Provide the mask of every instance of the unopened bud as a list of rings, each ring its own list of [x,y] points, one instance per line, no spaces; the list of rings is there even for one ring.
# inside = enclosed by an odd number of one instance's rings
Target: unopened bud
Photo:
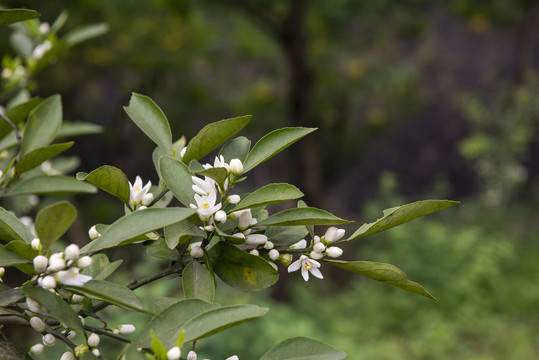
[[[66,260],[74,260],[78,258],[80,254],[80,250],[78,245],[74,244],[70,244],[70,245],[66,247],[64,251]]]
[[[46,289],[54,289],[56,286],[56,281],[54,277],[52,276],[44,276],[46,277],[42,278],[40,284],[38,280],[38,284],[42,287]]]
[[[39,238],[34,238],[31,242],[31,246],[34,250],[38,250],[39,251],[41,247],[41,243]]]
[[[60,360],[75,360],[75,357],[73,353],[69,352],[64,352],[61,357]]]
[[[311,251],[309,256],[313,259],[316,260],[322,259],[323,258],[323,254],[315,251]]]
[[[187,148],[188,147],[183,147],[180,152],[180,157],[182,160],[186,152]]]
[[[279,251],[275,250],[277,249],[274,249],[270,250],[268,254],[271,260],[276,260],[278,259],[280,255]]]
[[[259,256],[259,251],[255,249],[252,249],[249,253],[249,254],[257,256]]]
[[[144,195],[142,199],[142,204],[146,206],[150,205],[154,198],[154,195],[152,193],[148,193]]]
[[[274,246],[273,242],[269,241],[268,241],[264,244],[264,248],[268,250],[270,250],[274,248]]]
[[[278,268],[276,264],[272,262],[268,262],[277,272],[278,270]]]
[[[307,244],[307,243],[305,239],[303,239],[289,246],[290,249],[302,249],[306,248]]]
[[[31,298],[27,297],[26,299],[26,303],[28,307],[29,310],[33,312],[38,312],[40,311],[42,307],[40,303]]]
[[[281,263],[285,266],[289,266],[291,264],[292,260],[292,254],[284,254],[280,256]]]
[[[49,267],[46,269],[51,272],[56,272],[65,269],[66,263],[61,253],[55,253],[50,256],[49,263]]]
[[[39,343],[34,345],[30,348],[29,354],[32,355],[37,355],[42,353],[44,349],[44,345]]]
[[[78,267],[82,269],[87,267],[91,265],[92,261],[92,258],[89,256],[84,256],[79,259],[78,259],[77,263]]]
[[[68,332],[66,336],[68,340],[69,339],[71,340],[74,339],[76,336],[76,331],[72,330]]]
[[[194,258],[198,258],[203,257],[204,253],[200,246],[196,247],[193,247],[191,250],[190,255]]]
[[[42,255],[38,255],[33,259],[33,263],[34,269],[37,273],[43,273],[47,268],[48,262],[48,258]]]
[[[181,356],[181,351],[179,347],[175,346],[174,345],[167,353],[167,360],[179,360]]]
[[[77,303],[77,304],[82,302],[84,300],[84,296],[79,295],[77,294],[73,294],[72,299],[73,303]]]
[[[42,341],[45,346],[49,346],[50,347],[54,346],[56,341],[55,337],[51,334],[47,334],[42,337]]]
[[[232,173],[237,176],[241,175],[243,172],[243,165],[241,161],[238,159],[236,158],[231,160],[229,166]]]
[[[92,350],[92,354],[97,357],[101,357],[99,356],[101,355],[99,349],[96,348]]]
[[[234,355],[230,357],[224,360],[239,360],[238,356],[236,355]]]
[[[45,323],[38,317],[32,317],[29,322],[32,328],[36,331],[40,333],[44,331],[45,329]]]
[[[226,222],[227,217],[226,213],[222,210],[220,210],[216,212],[214,216],[214,219],[219,222],[224,223]]]
[[[97,238],[102,235],[97,231],[96,226],[97,225],[95,225],[91,227],[88,232],[90,239],[93,240],[97,239]]]
[[[193,351],[189,351],[188,355],[187,356],[187,360],[197,360],[197,354]]]
[[[0,278],[1,278],[3,277],[5,273],[5,269],[4,267],[0,267]]]
[[[98,346],[100,342],[100,338],[97,334],[93,333],[88,337],[87,344],[89,345],[87,346],[94,347]]]
[[[229,203],[234,204],[238,204],[241,199],[239,195],[233,194],[228,197],[228,199]]]
[[[313,250],[316,252],[320,253],[324,252],[326,248],[324,244],[320,242],[318,243],[317,243],[313,246]]]
[[[120,334],[126,335],[131,334],[136,330],[135,326],[131,324],[123,324],[118,327]]]
[[[334,247],[329,247],[326,251],[327,255],[332,258],[336,258],[340,257],[343,253],[343,251],[341,248],[333,246]]]
[[[266,243],[267,241],[267,236],[263,234],[251,234],[247,236],[247,237],[245,244],[250,245],[262,245]]]

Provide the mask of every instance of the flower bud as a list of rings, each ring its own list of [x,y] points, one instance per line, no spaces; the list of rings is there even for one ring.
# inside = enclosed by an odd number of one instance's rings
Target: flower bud
[[[136,330],[135,326],[131,324],[123,324],[118,327],[120,334],[126,335],[131,334]]]
[[[79,295],[77,294],[73,294],[72,299],[73,303],[77,303],[76,304],[80,303],[84,300],[84,296]]]
[[[251,249],[253,250],[249,251],[249,254],[257,256],[259,256],[259,251],[255,249]]]
[[[50,256],[49,263],[49,267],[46,269],[51,272],[56,272],[64,269],[66,265],[65,261],[60,254],[53,254]]]
[[[40,239],[36,237],[31,242],[31,246],[34,250],[38,250],[39,251],[41,247]]]
[[[239,195],[233,194],[229,196],[228,197],[228,202],[232,204],[238,204],[241,199]]]
[[[307,243],[305,239],[303,239],[289,246],[290,249],[303,249],[307,247]]]
[[[187,148],[188,147],[183,147],[180,152],[180,157],[182,160],[186,152]]]
[[[69,339],[71,340],[75,338],[77,334],[76,335],[76,331],[72,330],[68,332],[66,336],[68,340]]]
[[[245,244],[250,245],[262,245],[266,243],[267,241],[267,236],[262,234],[251,234],[247,236],[245,243]]]
[[[241,161],[238,159],[236,158],[231,160],[229,166],[232,173],[237,176],[241,175],[243,172],[243,165]]]
[[[330,258],[335,258],[339,257],[343,254],[343,250],[341,248],[333,246],[334,247],[329,247],[326,251],[327,256],[332,257]]]
[[[74,354],[70,352],[64,352],[61,357],[60,360],[75,360]]]
[[[85,344],[80,344],[75,347],[75,353],[76,357],[82,357],[85,352],[89,350],[88,346]]]
[[[92,258],[89,256],[84,256],[80,258],[79,258],[77,262],[78,266],[78,267],[82,269],[87,267],[91,265],[92,261]]]
[[[138,210],[138,211],[147,209],[147,206],[143,205],[139,206],[136,210]]]
[[[188,355],[187,356],[187,360],[197,360],[197,354],[193,351],[189,351]]]
[[[167,360],[179,360],[181,356],[181,351],[179,347],[175,346],[174,345],[167,353]]]
[[[203,257],[204,253],[200,246],[196,247],[192,247],[190,254],[193,258],[198,258]]]
[[[37,255],[33,260],[33,264],[34,268],[37,273],[43,273],[47,268],[48,262],[48,258],[42,255]]]
[[[34,345],[30,348],[29,354],[32,355],[37,355],[42,353],[44,349],[44,345],[39,343]]]
[[[227,217],[226,213],[222,210],[219,210],[215,213],[214,217],[215,221],[222,222],[220,223],[225,223],[227,218]]]
[[[28,307],[29,310],[34,312],[38,312],[40,311],[42,307],[40,303],[31,298],[27,297],[26,299],[26,303]]]
[[[311,251],[309,255],[312,259],[317,260],[318,260],[323,258],[323,254],[315,251],[313,251],[315,250]]]
[[[51,334],[47,334],[42,337],[42,341],[45,346],[49,346],[50,347],[54,346],[56,341],[55,337]]]
[[[87,344],[89,345],[87,346],[94,347],[98,346],[100,342],[100,338],[97,334],[93,333],[88,337]]]
[[[332,227],[328,228],[324,236],[326,243],[331,243],[335,241],[339,240],[343,237],[345,233],[345,229],[338,229],[335,227]]]
[[[1,278],[3,277],[5,273],[5,269],[4,267],[0,267],[0,278]]]
[[[84,324],[85,326],[85,318],[79,315],[79,318],[83,326]]]
[[[271,260],[276,260],[278,259],[280,255],[279,251],[275,250],[277,249],[274,249],[270,250],[268,254]]]
[[[315,235],[313,239],[315,244],[320,242],[321,240],[319,236],[317,235]]]
[[[236,234],[232,234],[232,236],[243,240],[246,238],[244,234],[242,233],[234,233]]]
[[[52,276],[45,276],[45,277],[41,279],[41,283],[39,285],[44,288],[47,289],[54,289],[56,286],[56,281],[54,277]],[[39,284],[39,281],[38,282]]]
[[[101,355],[99,349],[96,348],[92,350],[92,354],[97,357],[99,357]]]
[[[39,317],[35,317],[35,316],[31,318],[29,322],[31,327],[36,331],[40,333],[42,333],[45,329],[45,323]]]
[[[317,243],[313,246],[313,250],[316,252],[320,253],[324,252],[326,248],[324,244],[320,242],[318,243]]]
[[[238,356],[236,355],[229,357],[226,359],[224,360],[239,360]]]
[[[281,263],[285,266],[289,266],[291,264],[292,260],[292,254],[282,254],[280,258]]]
[[[154,198],[154,195],[152,193],[148,193],[144,195],[142,199],[142,205],[146,206],[150,205]]]
[[[65,254],[65,259],[68,260],[74,260],[78,258],[80,254],[80,250],[78,245],[74,244],[70,244],[70,245],[66,247],[64,252]]]
[[[89,229],[88,234],[91,240],[94,240],[98,238],[98,237],[102,235],[97,231],[96,226],[96,224]]]
[[[274,246],[273,242],[269,241],[268,241],[264,244],[264,248],[268,250],[270,250],[274,248]]]

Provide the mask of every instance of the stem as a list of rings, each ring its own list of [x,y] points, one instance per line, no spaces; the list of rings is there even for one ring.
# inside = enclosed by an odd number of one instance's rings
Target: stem
[[[107,336],[113,339],[123,342],[127,343],[131,343],[133,341],[123,337],[109,332],[103,329],[85,325],[84,327],[85,329],[94,333],[98,333],[102,335]]]
[[[16,138],[19,145],[19,150],[17,154],[16,161],[18,162],[20,159],[21,154],[22,150],[22,138],[17,128],[13,122],[3,113],[5,112],[0,111],[0,115],[13,129],[16,135]]]

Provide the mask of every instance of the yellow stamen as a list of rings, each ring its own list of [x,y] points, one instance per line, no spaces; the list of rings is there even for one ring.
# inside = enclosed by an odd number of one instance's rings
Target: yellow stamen
[[[303,265],[303,269],[308,271],[309,270],[311,269],[312,265],[311,266],[310,262],[304,262]]]
[[[201,203],[200,206],[201,208],[205,209],[209,209],[210,207],[209,203],[205,201]]]

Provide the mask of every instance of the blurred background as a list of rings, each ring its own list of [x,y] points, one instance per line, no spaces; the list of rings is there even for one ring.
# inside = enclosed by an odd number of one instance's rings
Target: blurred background
[[[333,269],[322,269],[326,280],[303,283],[300,277],[283,274],[277,287],[258,294],[238,294],[220,285],[217,303],[248,301],[266,303],[272,310],[264,319],[227,331],[214,340],[197,343],[205,356],[217,359],[236,354],[243,360],[258,358],[273,345],[289,336],[310,336],[346,351],[351,359],[535,359],[539,353],[539,243],[539,181],[539,2],[531,0],[468,1],[464,0],[293,0],[146,0],[83,0],[29,1],[1,1],[2,6],[33,8],[42,14],[40,20],[52,23],[64,9],[70,14],[62,32],[87,23],[107,23],[108,33],[63,52],[36,76],[31,94],[45,97],[59,92],[62,96],[65,120],[82,120],[103,126],[102,134],[78,138],[71,154],[80,157],[79,171],[90,171],[106,163],[121,168],[132,181],[136,175],[158,183],[151,157],[153,145],[128,118],[121,107],[127,105],[132,91],[150,96],[167,114],[175,140],[184,134],[188,140],[206,123],[250,113],[254,118],[242,134],[254,141],[273,129],[286,126],[318,127],[317,131],[251,173],[243,188],[246,192],[270,182],[289,182],[301,187],[307,203],[356,222],[348,231],[380,217],[383,209],[426,198],[445,198],[462,201],[462,205],[346,246],[343,258],[394,263],[438,298],[438,303]],[[97,222],[110,223],[124,210],[110,195],[101,195],[75,198],[82,210],[72,234],[84,242],[86,229]],[[137,262],[144,254],[139,257],[114,252],[111,257],[124,259],[125,272],[116,278],[122,283],[160,264]],[[178,279],[160,282],[137,294],[149,302],[154,295],[178,293]],[[11,30],[3,27],[0,31],[0,53],[15,55],[10,39]],[[129,313],[123,315],[123,321],[134,321]]]

